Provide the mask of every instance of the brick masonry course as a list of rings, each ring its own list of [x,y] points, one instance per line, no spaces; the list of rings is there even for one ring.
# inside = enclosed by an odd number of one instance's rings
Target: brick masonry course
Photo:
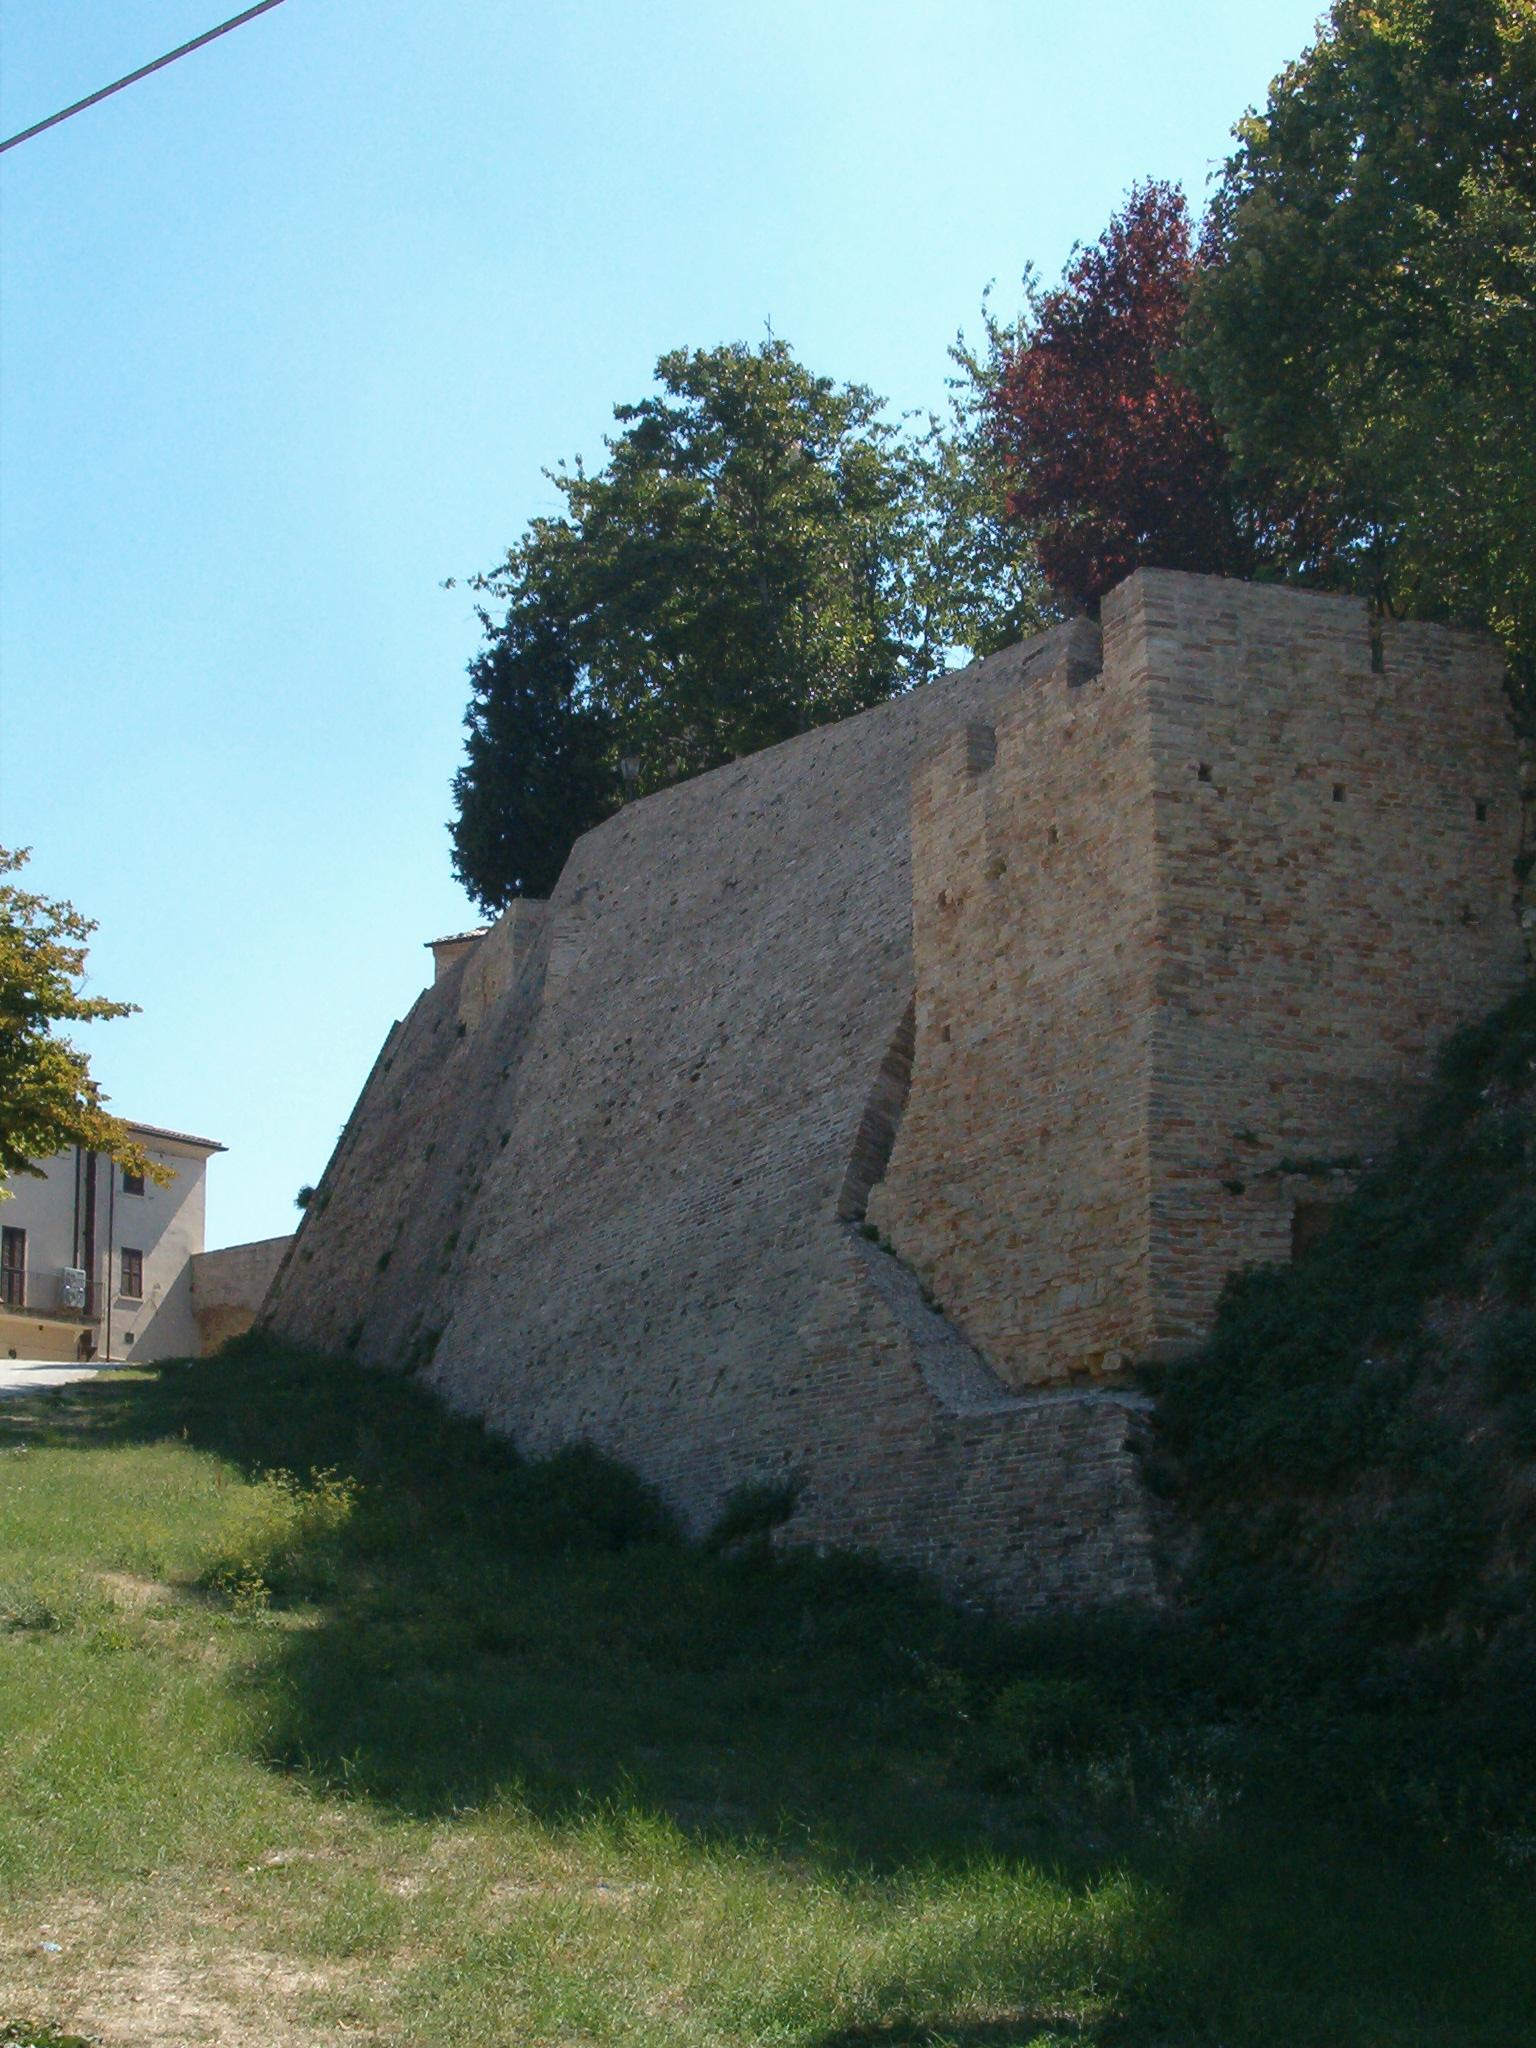
[[[868,1547],[1014,1609],[1157,1596],[1153,1517],[1137,1476],[1132,1362],[1185,1349],[1208,1325],[1222,1278],[1245,1260],[1280,1258],[1411,1105],[1440,1038],[1506,995],[1525,968],[1514,876],[1522,792],[1495,648],[1481,637],[1415,624],[1373,635],[1354,601],[1143,570],[1105,601],[1102,627],[1067,625],[910,695],[632,805],[576,844],[549,904],[518,904],[444,972],[387,1040],[266,1305],[276,1334],[410,1371],[535,1454],[581,1438],[637,1467],[700,1530],[744,1481],[795,1480],[792,1540]]]

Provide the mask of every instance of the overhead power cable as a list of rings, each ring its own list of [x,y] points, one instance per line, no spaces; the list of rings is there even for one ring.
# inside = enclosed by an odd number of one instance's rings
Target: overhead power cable
[[[227,21],[55,114],[0,143],[0,154],[56,125],[233,30],[248,21],[282,4],[282,0],[260,0],[260,4],[254,5]]]

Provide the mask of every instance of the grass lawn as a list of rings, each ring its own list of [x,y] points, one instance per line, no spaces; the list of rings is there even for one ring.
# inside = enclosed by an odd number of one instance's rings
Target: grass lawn
[[[855,2046],[1103,2043],[1105,2048],[1515,2048],[1536,2039],[1536,1866],[1521,1842],[1407,1827],[1320,1794],[1303,1762],[1255,1764],[1232,1729],[1109,1713],[1042,1645],[948,1610],[915,1582],[846,1561],[687,1547],[633,1480],[583,1455],[531,1468],[398,1381],[246,1345],[217,1361],[110,1379],[0,1409],[0,2042],[71,2033],[112,2044],[587,2044]]]

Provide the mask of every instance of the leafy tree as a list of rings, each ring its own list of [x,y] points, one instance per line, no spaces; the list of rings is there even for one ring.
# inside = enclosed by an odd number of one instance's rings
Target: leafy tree
[[[90,1076],[85,1055],[52,1032],[56,1023],[100,1020],[132,1014],[137,1006],[80,994],[89,936],[97,928],[68,902],[30,893],[11,880],[0,879],[0,1197],[7,1179],[19,1173],[39,1174],[39,1165],[72,1143],[107,1154],[129,1169],[165,1185],[172,1174],[147,1159],[122,1122],[104,1111],[100,1088]],[[18,875],[30,853],[0,848],[0,878]]]
[[[776,338],[759,345],[667,353],[657,365],[658,393],[615,411],[619,428],[597,473],[576,466],[550,473],[564,501],[563,516],[535,520],[500,568],[473,585],[506,611],[500,624],[482,610],[488,643],[473,665],[467,759],[455,782],[454,859],[457,875],[485,909],[550,887],[575,836],[615,808],[625,787],[639,795],[874,704],[942,668],[944,623],[917,568],[928,545],[930,469],[868,390],[813,375]]]
[[[981,340],[975,343],[960,331],[950,349],[949,406],[947,419],[932,418],[917,448],[925,516],[925,541],[913,571],[921,605],[936,638],[975,656],[986,655],[1038,632],[1062,615],[1041,570],[1030,534],[1009,511],[1010,470],[994,426],[997,396],[1008,368],[1022,346],[1028,315],[1006,322],[991,308],[990,289],[983,295]]]
[[[1288,565],[1303,574],[1363,590],[1390,610],[1486,621],[1502,633],[1529,676],[1536,654],[1536,0],[1337,0],[1317,42],[1274,83],[1264,112],[1243,121],[1214,201],[1188,325],[1187,369],[1224,428],[1240,477],[1270,477],[1293,509],[1327,506],[1332,533],[1303,532]]]
[[[1010,512],[1032,538],[1040,567],[1054,592],[1073,605],[1088,606],[1139,565],[1217,572],[1245,569],[1253,559],[1253,542],[1227,488],[1227,459],[1213,418],[1172,366],[1198,263],[1186,202],[1176,187],[1151,181],[1136,188],[1094,247],[1077,250],[1059,287],[1042,293],[1027,275],[1028,312],[1007,343],[991,397],[992,434],[1007,470]]]

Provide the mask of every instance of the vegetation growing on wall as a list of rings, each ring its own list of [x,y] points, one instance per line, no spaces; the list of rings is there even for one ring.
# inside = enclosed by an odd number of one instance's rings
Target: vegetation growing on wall
[[[1000,646],[1038,628],[1052,613],[1038,572],[1004,520],[999,461],[983,420],[1005,330],[989,321],[987,349],[958,345],[949,417],[892,425],[871,391],[812,374],[782,341],[668,353],[657,365],[657,393],[620,408],[604,466],[552,471],[565,513],[534,521],[498,570],[474,579],[487,643],[472,665],[466,761],[455,781],[454,862],[457,875],[485,910],[550,890],[573,840],[623,801],[868,707],[940,672],[951,646]]]
[[[1047,292],[1030,285],[1028,315],[1014,336],[991,400],[992,435],[1003,459],[1008,508],[1053,590],[1076,607],[1090,606],[1139,565],[1237,574],[1252,565],[1253,551],[1232,497],[1225,447],[1208,410],[1172,366],[1196,270],[1191,221],[1182,192],[1151,181],[1135,190],[1096,244],[1076,252],[1060,285]]]
[[[619,409],[603,467],[552,471],[565,513],[534,521],[499,569],[475,580],[488,644],[473,664],[467,760],[456,781],[455,871],[485,909],[550,888],[572,840],[620,802],[867,707],[941,669],[957,591],[977,610],[976,585],[1007,569],[942,515],[937,493],[960,483],[942,432],[914,435],[883,420],[883,403],[866,389],[811,374],[780,340],[671,354],[657,364],[657,393]],[[1021,617],[1021,592],[1009,588],[1002,601]]]
[[[1243,120],[1210,211],[1184,367],[1220,422],[1240,480],[1275,491],[1295,510],[1321,506],[1328,517],[1281,557],[1287,572],[1365,592],[1390,611],[1488,624],[1502,634],[1528,681],[1536,670],[1536,3],[1531,0],[1337,0],[1316,43],[1276,80],[1264,110]]]
[[[1246,117],[1200,232],[1176,188],[1148,180],[1048,291],[1026,270],[1023,313],[955,346],[949,417],[892,425],[869,390],[811,374],[781,342],[670,353],[658,365],[659,392],[618,412],[603,468],[554,471],[565,513],[534,521],[498,571],[474,581],[486,603],[453,826],[455,871],[486,910],[551,888],[573,839],[623,801],[870,704],[941,671],[955,651],[988,652],[1096,599],[1138,565],[1281,578],[1365,593],[1381,611],[1491,626],[1528,692],[1536,674],[1536,0],[1337,0],[1316,41],[1274,84],[1264,112]]]
[[[1536,984],[1493,1018],[1453,1039],[1419,1126],[1341,1203],[1330,1231],[1291,1268],[1252,1270],[1229,1285],[1212,1339],[1197,1358],[1169,1371],[1160,1399],[1160,1457],[1152,1468],[1200,1532],[1186,1585],[1196,1624],[1220,1642],[1247,1695],[1274,1709],[1418,1748],[1415,1768],[1433,1778],[1456,1749],[1469,1776],[1527,1768],[1536,1754]]]
[[[1276,80],[1264,111],[1244,118],[1197,243],[1181,195],[1155,183],[1138,188],[1095,246],[1077,252],[1054,291],[1036,292],[1005,366],[993,412],[1020,537],[1062,597],[1089,604],[1137,565],[1276,576],[1365,593],[1382,612],[1489,625],[1501,635],[1527,688],[1536,673],[1536,5],[1519,0],[1338,0],[1314,45]]]

